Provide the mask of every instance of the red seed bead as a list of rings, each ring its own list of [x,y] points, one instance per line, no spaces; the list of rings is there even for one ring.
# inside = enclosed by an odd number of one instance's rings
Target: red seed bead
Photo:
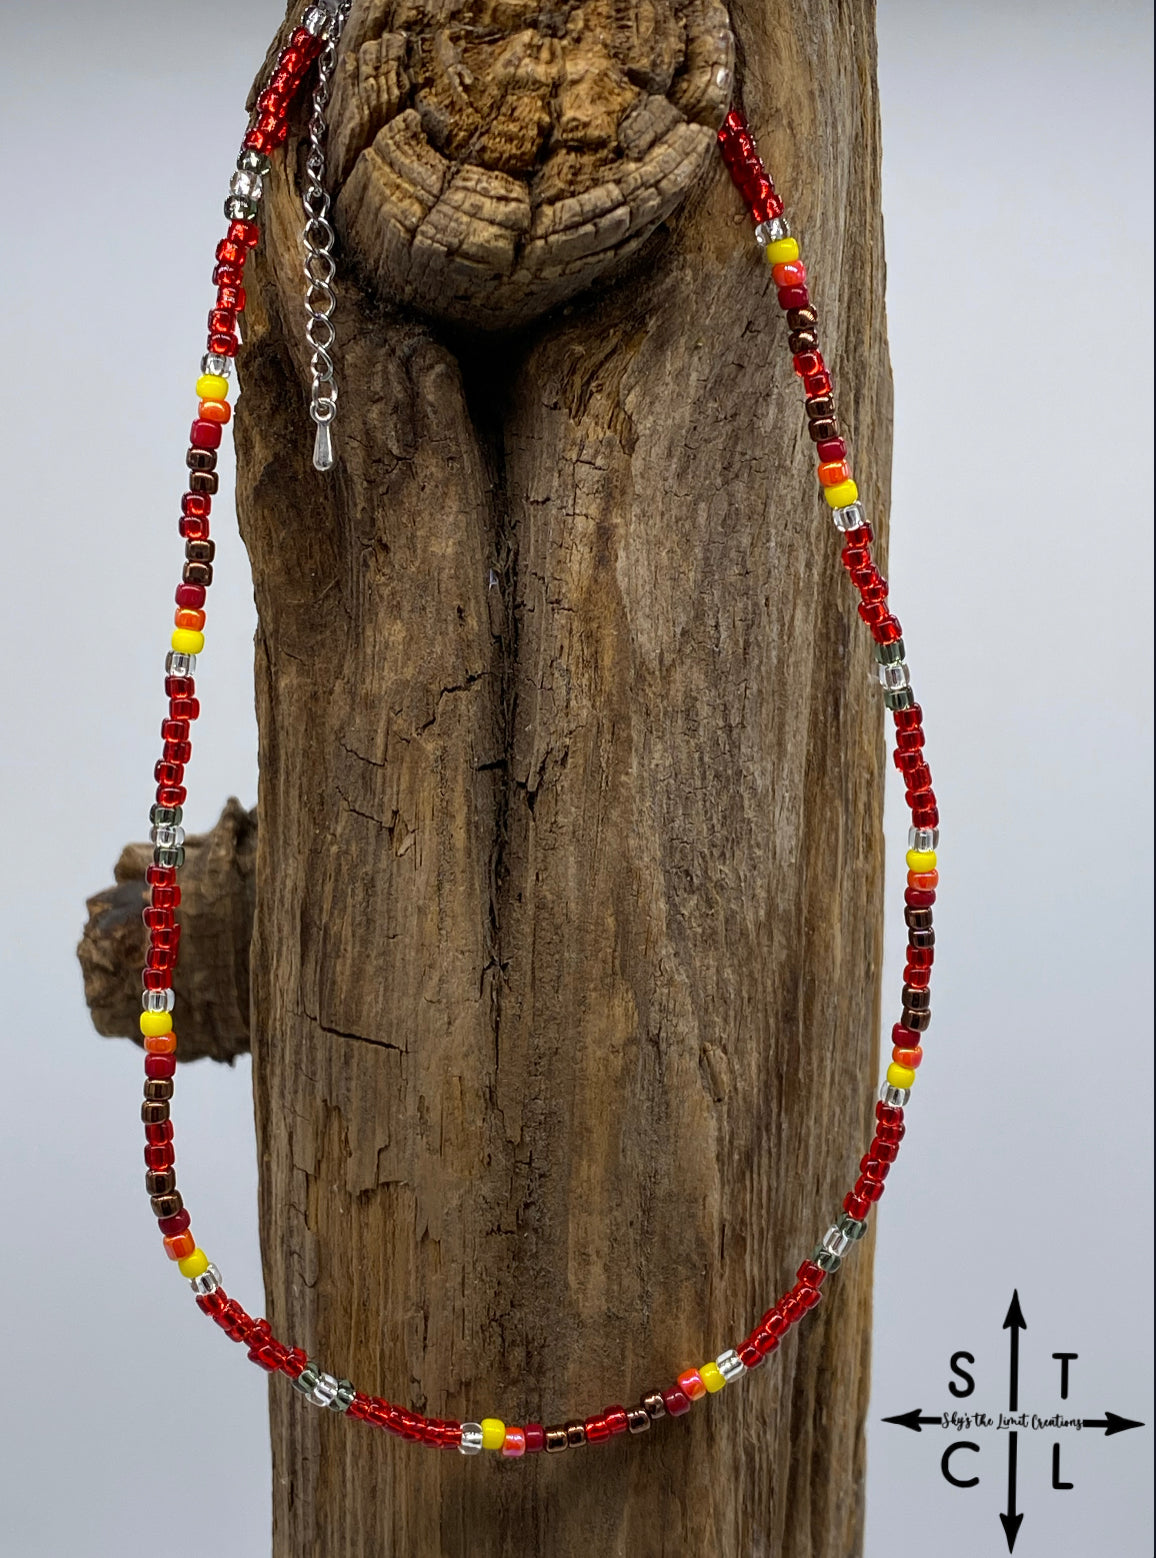
[[[805,286],[807,278],[806,266],[801,260],[778,263],[772,266],[772,276],[777,287],[783,288],[797,286]]]
[[[243,258],[240,263],[232,264],[217,264],[212,273],[212,281],[214,285],[239,287],[243,285],[244,275],[244,263]]]
[[[152,1080],[159,1080],[170,1079],[175,1075],[176,1063],[172,1056],[154,1055],[147,1055],[145,1061],[145,1076]]]
[[[931,973],[930,969],[915,967],[907,963],[904,970],[904,984],[912,989],[923,990],[929,988]]]
[[[804,1311],[797,1292],[793,1290],[780,1301],[780,1308],[789,1326],[797,1323]]]
[[[172,1237],[184,1232],[189,1228],[191,1219],[187,1210],[183,1210],[172,1216],[158,1220],[158,1228],[164,1237]]]
[[[824,369],[804,376],[803,385],[805,394],[808,399],[820,398],[830,395],[832,387],[829,373]]]
[[[183,806],[187,799],[187,789],[182,786],[171,786],[163,785],[157,787],[156,796],[157,804],[170,807]]]
[[[160,1122],[153,1122],[145,1124],[145,1138],[147,1143],[152,1144],[171,1142],[173,1138],[173,1126],[170,1118]]]
[[[203,449],[217,449],[222,442],[222,430],[219,424],[201,419],[197,419],[192,424],[190,432],[190,443],[192,447]]]
[[[183,767],[191,757],[191,742],[184,741],[182,742],[165,742],[162,747],[162,758],[165,764],[174,764]]]
[[[626,1410],[619,1405],[605,1409],[603,1417],[612,1435],[618,1435],[628,1431],[629,1425]]]
[[[816,454],[821,463],[826,463],[845,460],[847,453],[845,441],[841,438],[819,441],[816,446]]]
[[[673,1416],[682,1415],[690,1410],[691,1403],[690,1399],[681,1388],[675,1386],[661,1392],[663,1403],[668,1413]]]
[[[159,969],[150,967],[145,969],[142,975],[142,988],[146,991],[156,992],[170,989],[172,984],[172,969]]]
[[[175,924],[175,917],[172,909],[149,907],[142,912],[142,918],[145,925],[150,929],[165,929],[172,928]]]
[[[586,1442],[593,1443],[604,1441],[610,1437],[610,1429],[604,1417],[594,1416],[585,1420]]]
[[[917,1046],[909,1048],[896,1046],[892,1051],[892,1059],[896,1064],[915,1071],[920,1066],[923,1056],[923,1050],[921,1046]]]
[[[237,324],[236,311],[229,309],[213,308],[208,315],[208,328],[211,335],[219,334],[223,335],[234,333]]]
[[[869,1180],[876,1180],[882,1182],[886,1178],[889,1171],[889,1164],[867,1153],[860,1161],[860,1168],[862,1176]]]
[[[794,286],[778,289],[777,295],[779,306],[785,310],[804,307],[809,303],[809,296],[806,286]]]
[[[779,1338],[764,1327],[760,1326],[753,1335],[753,1341],[760,1358],[767,1355],[779,1346]]]
[[[195,610],[202,608],[206,600],[206,589],[202,586],[186,584],[183,583],[177,586],[175,593],[175,602],[180,608]]]
[[[889,614],[872,627],[872,636],[877,643],[889,643],[896,642],[902,635],[902,628],[900,622],[893,615]]]
[[[200,710],[199,700],[195,698],[179,698],[170,700],[170,714],[174,717],[184,718],[193,721],[199,718]]]
[[[778,1306],[774,1306],[763,1315],[759,1326],[775,1338],[781,1337],[788,1330],[789,1322]]]
[[[901,1106],[889,1105],[880,1101],[876,1103],[875,1112],[876,1118],[880,1125],[897,1128],[903,1127],[904,1117],[904,1111]]]
[[[185,492],[181,500],[181,511],[184,516],[188,517],[207,518],[211,511],[211,496],[204,493]]]
[[[151,902],[154,908],[174,909],[180,906],[181,898],[180,888],[175,886],[153,886],[151,894]]]
[[[850,480],[850,469],[845,459],[831,462],[822,463],[818,467],[817,473],[820,484],[824,486],[835,486]]]
[[[243,268],[247,257],[247,246],[231,237],[225,239],[218,243],[215,253],[217,261],[221,264]]]
[[[187,721],[169,719],[163,721],[161,727],[161,737],[167,742],[183,743],[188,741],[189,733],[189,725]]]
[[[536,1453],[544,1450],[545,1440],[544,1426],[539,1423],[532,1423],[526,1425],[523,1431],[525,1439],[525,1449],[527,1453]],[[456,1442],[460,1444],[460,1425],[447,1425],[447,1427],[456,1426],[458,1430],[458,1437]]]
[[[175,885],[176,877],[175,867],[153,864],[146,867],[145,878],[146,883],[151,886],[170,886]]]
[[[210,533],[209,521],[205,518],[198,517],[182,518],[178,523],[179,534],[186,539],[207,539]]]
[[[905,892],[904,896],[905,902],[908,906],[916,908],[932,908],[936,900],[936,895],[934,891],[915,889],[909,887]]]
[[[755,1368],[762,1362],[763,1357],[754,1338],[745,1339],[738,1349],[740,1359],[748,1370]]]
[[[222,285],[218,287],[215,307],[219,310],[229,310],[235,313],[244,311],[246,299],[244,288],[231,285]]]
[[[226,238],[228,242],[241,245],[247,248],[252,248],[258,243],[260,231],[256,223],[241,221],[231,221],[227,229]]]
[[[143,1150],[145,1166],[152,1171],[162,1171],[171,1167],[175,1162],[175,1149],[170,1141],[160,1143],[147,1143]]]
[[[795,373],[802,378],[819,374],[825,371],[824,360],[820,352],[805,352],[793,357],[792,362]]]
[[[824,1270],[811,1261],[804,1261],[797,1272],[797,1280],[804,1285],[816,1288],[822,1286],[827,1274]]]
[[[176,1235],[163,1238],[163,1245],[166,1253],[171,1260],[178,1261],[192,1254],[196,1248],[195,1237],[187,1230]]]
[[[895,1162],[898,1154],[898,1143],[893,1140],[883,1138],[877,1134],[872,1141],[869,1151],[871,1156],[886,1164],[891,1164]]]
[[[870,1212],[871,1203],[867,1198],[855,1191],[851,1191],[844,1199],[843,1206],[848,1215],[858,1221],[864,1220]]]
[[[214,355],[232,357],[236,355],[239,345],[238,337],[234,334],[216,333],[210,333],[208,340],[208,351]]]
[[[885,1188],[881,1180],[861,1174],[853,1188],[853,1194],[864,1199],[870,1203],[880,1199]]]
[[[822,1300],[822,1294],[817,1287],[809,1285],[795,1287],[791,1296],[801,1307],[805,1311],[812,1309]]]

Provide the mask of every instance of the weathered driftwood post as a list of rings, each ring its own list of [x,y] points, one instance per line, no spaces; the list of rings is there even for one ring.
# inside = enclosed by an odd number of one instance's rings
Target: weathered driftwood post
[[[869,654],[818,495],[771,281],[712,143],[736,75],[738,91],[801,235],[866,499],[880,529],[887,505],[891,394],[885,341],[873,7],[865,0],[739,0],[587,0],[547,10],[517,0],[357,0],[341,51],[332,141],[340,256],[338,469],[311,469],[302,330],[298,141],[269,179],[265,240],[251,267],[237,431],[239,514],[254,573],[260,767],[250,1009],[245,1008],[253,823],[235,806],[198,852],[186,896],[185,990],[218,992],[214,1012],[180,1030],[217,1055],[252,1039],[268,1313],[276,1328],[364,1386],[432,1413],[552,1420],[637,1395],[740,1335],[787,1284],[836,1206],[865,1140],[876,1059],[883,747]],[[871,1266],[864,1251],[770,1364],[712,1408],[626,1444],[512,1464],[421,1450],[305,1407],[280,1378],[271,1385],[276,1555],[705,1555],[845,1558],[860,1546]],[[85,953],[104,1032],[135,1004],[129,885],[95,902]],[[229,934],[219,931],[224,880],[235,886]]]

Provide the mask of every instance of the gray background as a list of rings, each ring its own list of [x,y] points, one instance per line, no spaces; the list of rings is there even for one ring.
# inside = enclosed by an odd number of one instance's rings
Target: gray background
[[[1006,1439],[975,1433],[978,1488],[952,1490],[937,1471],[946,1438],[878,1423],[913,1406],[1006,1408],[1005,1310],[1014,1284],[1027,1314],[1021,1405],[1046,1414],[1061,1408],[1053,1351],[1078,1351],[1066,1414],[1151,1418],[1150,1091],[1150,36],[1148,7],[1123,4],[883,4],[879,16],[890,324],[897,393],[891,576],[925,707],[945,830],[936,1013],[904,1158],[879,1216],[867,1546],[871,1558],[978,1558],[1006,1551],[998,1523]],[[169,3],[16,7],[8,0],[3,27],[6,185],[4,408],[3,812],[0,1291],[6,1409],[0,1419],[0,1550],[20,1558],[143,1553],[162,1535],[170,1558],[259,1558],[269,1550],[265,1383],[199,1315],[161,1255],[140,1193],[139,1052],[93,1036],[73,955],[87,893],[108,882],[119,845],[142,836],[161,709],[158,682],[178,552],[174,505],[223,184],[242,128],[245,90],[280,14],[277,0],[227,7]],[[1066,1492],[1050,1489],[1050,1433],[1021,1435],[1021,1558],[1150,1555],[1150,1427],[1117,1437],[1062,1435]],[[248,1069],[198,1066],[181,1075],[181,1181],[205,1241],[241,1299],[261,1311]],[[223,523],[189,824],[208,827],[227,793],[255,798],[250,599],[243,549]],[[901,794],[890,795],[889,991],[900,968]],[[975,1354],[976,1395],[966,1403],[949,1398],[947,1357],[959,1348]]]

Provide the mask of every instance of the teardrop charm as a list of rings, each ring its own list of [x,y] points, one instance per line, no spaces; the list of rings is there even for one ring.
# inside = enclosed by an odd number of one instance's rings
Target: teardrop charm
[[[332,468],[335,462],[333,445],[329,422],[324,422],[317,424],[313,455],[313,466],[319,471],[326,471]]]

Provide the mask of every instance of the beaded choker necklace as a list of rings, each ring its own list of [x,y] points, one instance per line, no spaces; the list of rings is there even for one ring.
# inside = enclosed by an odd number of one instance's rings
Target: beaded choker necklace
[[[843,540],[841,559],[860,598],[857,612],[871,634],[883,698],[896,726],[894,761],[904,777],[911,816],[905,908],[908,942],[900,1018],[892,1030],[892,1055],[875,1109],[876,1129],[841,1211],[797,1273],[795,1285],[764,1313],[746,1337],[627,1408],[619,1405],[556,1425],[432,1419],[364,1392],[274,1336],[266,1319],[253,1319],[223,1288],[221,1274],[197,1244],[176,1183],[170,1106],[176,1069],[172,982],[180,942],[178,872],[184,860],[182,820],[191,726],[200,713],[193,674],[204,643],[206,593],[214,574],[210,514],[223,427],[230,421],[229,381],[245,299],[243,280],[247,252],[259,241],[258,212],[270,158],[287,139],[290,111],[311,72],[314,81],[303,192],[307,336],[311,350],[311,416],[315,425],[314,466],[327,471],[335,461],[331,427],[338,406],[331,317],[335,304],[333,242],[325,180],[326,114],[338,42],[353,0],[309,8],[277,58],[242,145],[224,209],[229,226],[217,249],[213,281],[217,291],[196,390],[199,403],[186,458],[189,474],[179,527],[186,550],[164,687],[169,703],[151,818],[154,861],[145,874],[152,900],[144,913],[149,939],[140,1024],[145,1050],[146,1185],[167,1253],[190,1284],[199,1307],[264,1370],[284,1374],[305,1401],[414,1441],[471,1455],[487,1448],[511,1458],[538,1451],[555,1452],[650,1429],[658,1419],[686,1414],[694,1401],[740,1381],[778,1347],[786,1332],[821,1301],[823,1285],[865,1231],[905,1132],[904,1113],[922,1056],[919,1037],[929,1024],[938,813],[924,750],[923,716],[912,691],[899,622],[890,610],[887,584],[872,558],[873,530],[864,514],[835,415],[830,374],[819,348],[817,322],[797,244],[741,112],[730,111],[718,132],[719,150],[754,223],[754,235],[772,272],[805,402],[808,434],[816,446],[821,494]]]

